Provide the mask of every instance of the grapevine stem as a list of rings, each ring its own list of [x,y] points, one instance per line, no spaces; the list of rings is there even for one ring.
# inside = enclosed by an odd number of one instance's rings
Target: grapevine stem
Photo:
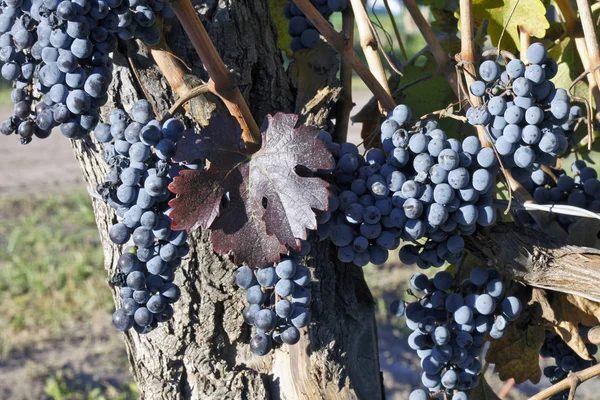
[[[210,92],[210,87],[206,84],[204,84],[188,90],[181,96],[178,99],[169,110],[167,114],[162,119],[166,119],[173,115],[179,108],[192,99],[202,94]]]
[[[584,36],[587,47],[589,58],[591,64],[589,69],[595,77],[596,83],[600,83],[600,50],[596,34],[593,18],[588,0],[577,0],[577,4],[579,11],[580,19],[583,29]]]
[[[308,0],[294,0],[294,2],[303,13],[311,22],[326,40],[330,46],[344,57],[371,91],[378,100],[383,108],[388,112],[392,111],[395,106],[395,102],[391,96],[377,80],[366,66],[362,62],[352,47],[352,42],[349,42],[346,37],[333,29],[329,23]]]
[[[473,26],[472,5],[471,0],[460,0],[460,18],[461,40],[461,47],[460,60],[464,70],[464,76],[470,103],[474,106],[479,106],[483,104],[481,98],[473,95],[468,89],[475,80],[477,75],[475,67],[475,55],[473,35]],[[478,137],[483,146],[490,147],[486,136],[485,127],[477,124],[476,129]]]
[[[566,28],[566,33],[574,42],[580,59],[585,70],[590,70],[590,59],[588,55],[588,51],[585,40],[578,32],[580,28],[579,24],[579,20],[569,0],[555,0],[565,20]],[[596,79],[594,75],[588,75],[589,88],[595,100],[596,105],[600,104],[600,91]]]
[[[177,59],[172,53],[163,34],[160,40],[156,45],[150,47],[150,49],[152,56],[163,75],[167,80],[170,86],[180,98],[190,89],[183,79],[185,73]],[[162,19],[157,17],[157,24],[162,32]]]
[[[240,90],[234,83],[229,72],[202,24],[190,0],[176,0],[170,3],[200,58],[210,78],[209,85],[211,91],[222,99],[232,116],[236,118],[242,128],[242,137],[249,151],[254,152],[260,147],[261,141],[260,131]]]
[[[544,400],[549,398],[556,394],[568,389],[572,388],[574,380],[576,386],[596,376],[600,375],[600,365],[596,365],[581,371],[572,374],[565,379],[555,384],[533,396],[528,399],[531,400]]]
[[[439,66],[441,71],[457,96],[460,97],[458,84],[456,75],[453,71],[449,71],[447,67],[448,66],[449,58],[436,37],[429,24],[425,19],[420,10],[415,0],[404,0],[404,4],[422,35],[426,42],[431,52]]]
[[[515,210],[520,209],[531,211],[542,211],[550,213],[559,214],[589,218],[600,219],[600,214],[578,207],[566,205],[554,204],[540,204],[528,202],[512,202],[510,204],[510,208]],[[508,201],[502,200],[497,200],[493,203],[499,208],[505,208],[509,203]]]
[[[380,84],[391,98],[391,93],[388,85],[387,78],[378,50],[378,44],[372,29],[366,9],[362,0],[350,0],[356,20],[361,46],[369,67]],[[382,105],[380,102],[380,109],[382,109]]]
[[[528,63],[527,56],[527,51],[526,51],[529,47],[531,43],[531,39],[530,35],[526,32],[520,31],[519,34],[521,51],[520,52],[520,60],[527,64]]]
[[[336,121],[333,140],[338,143],[346,142],[351,111],[354,106],[352,96],[352,66],[346,58],[342,58],[340,72],[340,79],[342,87],[339,99],[336,105]],[[354,33],[354,14],[351,7],[347,7],[343,12],[342,17],[342,34],[345,34],[349,43],[353,43]]]
[[[402,40],[397,24],[396,24],[394,16],[391,9],[389,5],[389,1],[387,0],[383,0],[384,5],[389,16],[398,43],[405,63],[408,62],[409,59]]]

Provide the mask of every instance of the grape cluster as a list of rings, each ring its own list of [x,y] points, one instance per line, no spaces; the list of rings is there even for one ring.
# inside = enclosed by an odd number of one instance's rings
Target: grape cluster
[[[100,123],[93,132],[99,142],[104,143],[103,158],[111,167],[103,183],[98,186],[98,192],[116,212],[119,221],[110,228],[109,237],[116,245],[126,245],[131,238],[133,246],[126,249],[119,261],[119,271],[113,279],[114,284],[121,287],[120,292],[122,307],[113,314],[113,324],[118,330],[125,331],[132,327],[140,333],[147,333],[156,327],[157,323],[170,319],[174,311],[169,304],[178,300],[181,290],[173,283],[175,270],[180,266],[181,260],[189,251],[186,231],[172,231],[168,202],[173,196],[166,188],[182,168],[199,168],[199,164],[187,165],[173,165],[170,160],[174,154],[177,142],[184,134],[184,125],[176,119],[169,119],[162,123],[154,119],[152,107],[146,100],[140,100],[133,106],[131,118],[123,109],[112,110],[109,123]]]
[[[583,160],[577,160],[571,166],[572,177],[567,174],[565,170],[555,171],[556,180],[543,171],[534,171],[531,175],[525,174],[512,175],[518,180],[522,182],[523,186],[527,188],[533,196],[534,200],[539,204],[561,204],[574,206],[595,212],[600,212],[600,181],[595,170],[587,165]],[[557,219],[561,226],[568,231],[570,225],[576,221],[577,217],[562,214],[558,214]],[[533,224],[534,222],[527,212],[520,210],[515,213],[520,223]]]
[[[546,336],[545,341],[540,351],[541,358],[554,358],[554,366],[548,366],[544,368],[543,373],[549,379],[551,384],[557,383],[567,377],[569,373],[583,370],[597,364],[597,360],[594,358],[587,360],[580,358],[560,337],[546,330]],[[554,395],[549,400],[567,400],[569,396],[569,389]],[[593,356],[597,353],[598,349],[596,345],[592,344],[587,344],[586,346],[589,353]]]
[[[276,266],[268,265],[261,268],[256,267],[240,266],[235,273],[236,285],[246,290],[246,300],[248,304],[243,311],[244,321],[255,328],[250,344],[251,351],[256,355],[263,356],[269,353],[273,347],[273,341],[280,344],[294,345],[300,340],[300,328],[307,327],[310,322],[310,313],[311,291],[305,287],[311,282],[311,274],[309,269],[300,263],[299,259],[310,252],[310,243],[303,240],[301,253],[290,253],[289,257],[283,258]]]
[[[313,48],[318,44],[320,37],[319,32],[311,22],[303,13],[297,5],[293,1],[289,0],[284,7],[284,15],[289,21],[288,28],[288,32],[292,38],[291,45],[292,52],[298,51],[304,48]],[[333,12],[342,12],[348,5],[348,0],[310,0],[314,7],[320,12],[322,16],[328,19]]]
[[[173,14],[171,9],[158,0],[145,1],[125,0],[8,0],[0,4],[0,61],[4,62],[0,72],[3,78],[14,83],[15,87],[10,96],[14,104],[14,115],[0,124],[0,132],[6,135],[17,133],[23,144],[29,143],[34,137],[47,138],[55,126],[61,126],[61,132],[70,139],[80,139],[93,130],[99,119],[98,108],[106,103],[108,87],[112,77],[112,62],[109,55],[117,45],[117,34],[124,39],[131,38],[123,32],[129,32],[151,44],[157,43],[161,34],[154,25],[155,11],[159,10],[168,16]]]
[[[399,317],[405,314],[407,326],[413,331],[408,339],[409,346],[416,351],[421,360],[422,373],[422,384],[431,392],[446,390],[452,400],[468,400],[468,391],[476,386],[482,367],[479,357],[485,339],[488,334],[495,340],[503,336],[509,322],[518,319],[522,306],[520,300],[512,296],[505,297],[505,288],[499,274],[493,269],[476,268],[471,271],[470,278],[458,285],[454,285],[452,273],[440,271],[431,279],[420,273],[416,273],[410,280],[412,289],[423,294],[418,300],[408,304],[400,299],[392,303],[390,309],[392,314]],[[410,394],[410,400],[428,398],[425,390],[419,389]]]
[[[407,106],[399,104],[381,126],[381,140],[388,160],[381,167],[379,175],[383,177],[383,183],[392,200],[394,214],[392,220],[394,225],[401,230],[401,239],[414,242],[427,236],[430,240],[423,244],[404,245],[400,251],[400,259],[407,264],[418,264],[422,269],[432,266],[440,267],[445,261],[454,262],[461,258],[464,248],[464,237],[473,234],[478,226],[490,226],[496,221],[496,211],[492,204],[495,177],[498,170],[497,159],[492,148],[483,148],[477,137],[473,136],[466,137],[462,142],[448,137],[435,121],[421,121],[412,126],[410,122],[411,112]]]
[[[318,225],[317,234],[321,240],[330,237],[332,242],[337,248],[337,255],[340,261],[354,264],[362,267],[369,263],[382,264],[388,259],[388,251],[399,246],[402,222],[398,217],[399,210],[394,208],[385,179],[386,170],[382,169],[386,159],[385,153],[380,149],[370,149],[364,158],[359,152],[357,147],[351,143],[337,144],[332,142],[331,136],[323,130],[318,136],[326,142],[336,161],[336,167],[330,174],[329,178],[333,183],[327,211],[316,211]]]
[[[486,60],[479,66],[479,74],[482,80],[474,81],[470,87],[470,93],[483,99],[484,105],[470,108],[466,114],[468,121],[473,125],[485,125],[490,138],[501,156],[505,167],[529,170],[538,170],[540,165],[554,165],[558,156],[566,152],[569,147],[569,139],[573,137],[574,120],[582,115],[581,107],[570,105],[570,99],[566,90],[554,87],[550,79],[556,75],[558,66],[555,61],[547,57],[547,49],[540,43],[534,43],[527,50],[528,65],[516,58],[506,64],[503,72],[501,66],[493,60]]]

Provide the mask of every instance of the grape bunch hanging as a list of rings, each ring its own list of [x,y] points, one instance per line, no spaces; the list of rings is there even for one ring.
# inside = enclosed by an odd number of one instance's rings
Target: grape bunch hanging
[[[176,144],[184,135],[184,125],[179,120],[171,119],[161,122],[153,118],[153,109],[147,100],[140,100],[133,106],[131,116],[121,109],[112,110],[108,123],[99,124],[93,134],[100,143],[104,143],[103,156],[106,163],[111,167],[103,183],[98,186],[98,193],[116,211],[119,221],[109,229],[109,237],[115,245],[126,245],[131,241],[134,245],[126,247],[118,262],[119,271],[112,279],[112,283],[120,287],[121,307],[113,315],[113,325],[122,332],[133,327],[139,333],[149,333],[161,322],[169,320],[173,315],[172,304],[180,298],[180,290],[174,282],[174,274],[181,264],[181,260],[189,251],[186,232],[172,230],[168,202],[173,196],[168,190],[168,185],[180,170],[203,168],[203,163],[180,165],[171,161],[176,149]]]
[[[117,46],[117,36],[123,39],[140,38],[149,45],[158,44],[161,34],[155,25],[157,12],[166,18],[174,16],[173,9],[158,0],[7,0],[0,5],[0,59],[3,63],[0,73],[2,77],[15,85],[10,97],[14,105],[14,115],[0,124],[0,132],[5,135],[16,133],[23,144],[29,143],[34,137],[45,138],[49,136],[53,128],[59,126],[63,135],[71,139],[80,139],[88,134],[99,121],[99,109],[108,99],[107,91],[112,77],[112,61],[109,55]]]

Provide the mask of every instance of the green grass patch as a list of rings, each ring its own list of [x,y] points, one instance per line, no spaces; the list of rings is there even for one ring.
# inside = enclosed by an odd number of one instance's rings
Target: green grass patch
[[[1,85],[0,86],[0,106],[4,106],[5,107],[10,106],[12,109],[13,105],[12,101],[10,97],[10,96],[12,89],[11,87],[3,84]]]
[[[57,337],[66,326],[85,320],[100,311],[110,312],[113,308],[110,291],[106,283],[106,272],[103,267],[103,254],[89,197],[84,190],[62,196],[50,196],[43,198],[0,199],[0,326],[0,353],[5,353],[15,346],[25,346],[40,339]]]
[[[108,382],[98,382],[94,381],[90,382],[89,379],[82,379],[69,369],[65,369],[47,378],[44,390],[45,394],[52,400],[133,400],[139,398],[139,393],[135,384],[132,383],[119,388],[115,387]]]

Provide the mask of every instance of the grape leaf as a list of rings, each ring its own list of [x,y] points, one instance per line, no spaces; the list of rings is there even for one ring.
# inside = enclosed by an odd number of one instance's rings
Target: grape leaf
[[[171,214],[173,229],[191,231],[200,227],[204,229],[208,228],[219,214],[219,209],[223,196],[228,192],[237,188],[243,178],[238,173],[230,173],[237,165],[246,160],[241,139],[241,129],[235,120],[229,117],[220,115],[213,118],[208,126],[198,135],[191,131],[187,131],[178,143],[174,160],[178,162],[189,162],[200,159],[210,160],[210,166],[207,171],[185,170],[175,177],[169,188],[174,194],[181,194],[169,203],[173,210]]]
[[[473,389],[469,393],[469,400],[500,400],[488,383],[484,375],[480,375],[478,385]]]
[[[262,131],[262,148],[251,156],[244,155],[240,139],[240,128],[232,117],[215,117],[199,135],[190,134],[179,141],[175,161],[206,159],[211,163],[207,171],[183,170],[168,188],[178,196],[169,203],[173,209],[171,214],[173,229],[193,230],[199,227],[212,229],[211,238],[214,250],[220,254],[232,254],[236,263],[240,264],[244,262],[258,266],[278,260],[280,253],[285,253],[285,244],[294,249],[299,249],[300,239],[307,239],[306,229],[316,229],[316,217],[312,209],[325,210],[328,204],[328,184],[319,178],[301,177],[295,172],[298,165],[312,170],[333,168],[334,162],[324,142],[316,137],[319,131],[316,127],[297,126],[298,116],[291,114],[278,113],[274,116],[267,116]]]
[[[493,46],[497,46],[504,27],[506,24],[506,30],[499,48],[514,51],[520,49],[519,30],[520,29],[526,32],[531,36],[543,38],[550,25],[546,17],[546,8],[541,0],[473,0],[473,19],[475,27],[480,27],[485,20],[489,21],[488,30]]]
[[[263,128],[263,144],[260,150],[251,157],[249,177],[255,197],[268,200],[264,217],[267,233],[275,235],[281,242],[299,250],[297,238],[306,240],[306,229],[317,229],[316,217],[312,209],[326,210],[328,203],[328,183],[319,178],[301,177],[295,171],[296,166],[301,165],[314,171],[318,169],[330,169],[334,167],[334,162],[323,141],[316,138],[318,130],[312,127],[302,126],[295,128],[298,119],[298,115],[278,113],[273,117],[268,115]]]
[[[281,253],[286,253],[286,249],[275,236],[268,234],[262,217],[265,211],[262,202],[257,200],[250,191],[249,182],[247,178],[240,182],[239,189],[230,192],[230,198],[224,206],[221,214],[211,227],[210,238],[214,251],[222,255],[232,253],[236,264],[246,263],[251,266],[261,267],[270,262],[278,260]],[[238,173],[243,176],[248,176],[248,164],[241,164]]]
[[[556,317],[555,323],[551,325],[555,332],[581,357],[588,360],[591,359],[584,342],[579,333],[579,324],[586,326],[596,326],[600,321],[600,304],[579,296],[563,293],[553,292],[550,302],[551,306]]]
[[[176,149],[176,153],[172,160],[179,162],[191,162],[201,159],[206,159],[210,161],[211,165],[216,167],[220,170],[231,170],[238,164],[246,160],[244,145],[241,139],[242,130],[236,120],[225,115],[220,114],[211,119],[209,125],[201,130],[199,134],[195,134],[192,130],[185,131],[183,138],[178,141]]]
[[[489,363],[495,364],[494,371],[499,373],[499,377],[503,382],[513,377],[518,385],[528,380],[535,384],[539,382],[541,377],[541,372],[539,364],[539,352],[545,340],[545,329],[534,320],[535,316],[531,314],[532,307],[526,307],[517,320],[509,324],[506,332],[502,338],[498,340],[492,340],[486,358]]]

